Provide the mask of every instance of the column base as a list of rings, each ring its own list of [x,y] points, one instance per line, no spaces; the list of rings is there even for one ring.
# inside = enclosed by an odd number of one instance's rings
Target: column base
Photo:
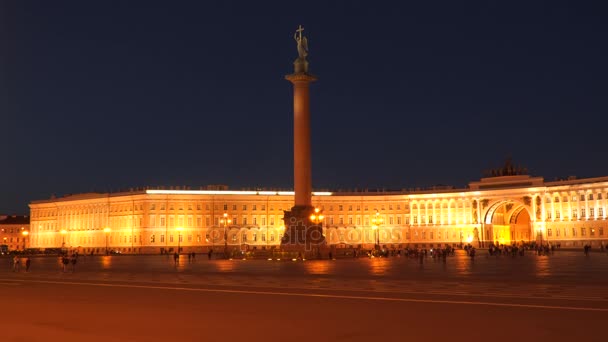
[[[285,232],[281,242],[281,250],[288,253],[290,258],[311,259],[327,258],[329,252],[329,248],[323,234],[322,223],[317,223],[311,222],[310,217],[314,212],[314,207],[310,206],[294,206],[288,211],[284,211],[284,216]]]

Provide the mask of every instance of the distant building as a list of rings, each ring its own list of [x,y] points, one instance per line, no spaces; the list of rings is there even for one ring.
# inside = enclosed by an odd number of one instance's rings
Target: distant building
[[[0,254],[7,251],[22,251],[29,247],[30,238],[29,237],[30,218],[28,216],[0,215],[0,246]]]
[[[595,246],[608,243],[606,212],[608,201],[608,177],[545,182],[543,178],[522,174],[521,169],[507,168],[493,171],[479,181],[471,182],[467,188],[457,189],[445,186],[425,190],[340,192],[313,192],[313,205],[321,211],[314,219],[322,222],[327,243],[336,248],[373,248],[376,242],[387,248],[428,248],[471,243],[475,246],[487,246],[491,243],[498,244],[526,243],[559,244],[563,247],[580,247],[588,243]],[[177,250],[178,245],[184,251],[222,250],[226,244],[229,250],[277,249],[284,232],[283,211],[293,207],[294,192],[252,190],[247,192],[222,189],[191,190],[187,189],[146,189],[115,193],[87,193],[31,202],[31,246],[38,248],[66,248],[88,253],[104,253],[106,248],[125,253],[155,253]],[[17,235],[13,235],[13,247],[17,246]]]

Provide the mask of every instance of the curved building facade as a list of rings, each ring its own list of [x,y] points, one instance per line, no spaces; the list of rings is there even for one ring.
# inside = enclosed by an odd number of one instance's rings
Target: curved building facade
[[[608,243],[606,212],[608,201],[608,177],[545,182],[543,178],[524,175],[508,175],[483,178],[464,189],[447,188],[430,190],[387,192],[313,192],[311,200],[320,213],[313,218],[321,224],[328,244],[336,248],[373,248],[376,243],[386,248],[421,247],[428,248],[449,245],[469,244],[482,247],[490,243],[507,244],[526,242],[558,244],[562,247],[581,247],[585,244],[599,246]],[[125,253],[152,253],[180,251],[205,252],[209,250],[256,250],[279,248],[284,231],[283,212],[295,205],[293,192],[259,191],[146,189],[119,193],[88,193],[30,202],[30,245],[34,248],[65,248],[87,253],[104,253],[110,250]]]

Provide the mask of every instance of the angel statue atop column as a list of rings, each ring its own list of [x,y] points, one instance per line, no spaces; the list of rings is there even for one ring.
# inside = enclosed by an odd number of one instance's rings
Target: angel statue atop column
[[[301,34],[304,29],[300,24],[299,27],[294,34],[294,38],[297,43],[297,50],[299,55],[299,59],[305,59],[308,54],[308,49],[307,38]]]

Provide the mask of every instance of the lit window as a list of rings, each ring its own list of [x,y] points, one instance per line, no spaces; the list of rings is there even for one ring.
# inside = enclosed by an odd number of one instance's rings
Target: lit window
[[[160,241],[161,243],[165,241],[165,235],[160,235]]]
[[[150,240],[151,243],[154,243],[155,241],[155,235],[151,235]]]
[[[586,236],[586,228],[582,227],[584,228],[581,228],[581,236]]]

